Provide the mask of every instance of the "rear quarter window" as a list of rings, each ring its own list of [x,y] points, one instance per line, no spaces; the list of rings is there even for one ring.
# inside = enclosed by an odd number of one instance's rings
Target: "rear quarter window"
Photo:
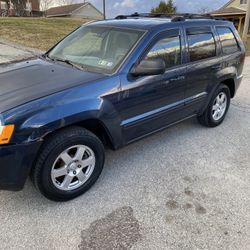
[[[216,29],[219,36],[222,48],[223,54],[227,54],[226,55],[234,53],[240,50],[236,39],[231,29],[226,27],[217,27]]]

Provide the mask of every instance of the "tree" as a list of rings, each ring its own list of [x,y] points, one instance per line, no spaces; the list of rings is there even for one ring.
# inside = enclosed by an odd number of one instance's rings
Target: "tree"
[[[218,0],[213,0],[213,5],[210,6],[206,4],[204,5],[200,4],[202,5],[199,7],[197,12],[200,14],[209,14],[211,12],[215,11],[221,4],[222,3]]]
[[[53,0],[41,0],[40,3],[40,7],[41,11],[43,11],[46,15],[46,12],[50,7],[53,2]]]
[[[198,9],[198,13],[201,14],[207,14],[213,11],[213,9],[208,7],[202,7]]]
[[[58,1],[59,5],[63,6],[64,5],[69,5],[74,4],[75,1],[73,0],[60,0]]]
[[[13,0],[10,2],[12,2],[15,12],[16,15],[21,16],[25,16],[26,12],[25,10],[26,8],[26,4],[27,0]]]
[[[152,9],[151,12],[152,14],[161,13],[168,14],[172,14],[176,13],[177,9],[177,8],[174,4],[173,0],[168,0],[168,2],[162,1],[160,2],[158,6]]]

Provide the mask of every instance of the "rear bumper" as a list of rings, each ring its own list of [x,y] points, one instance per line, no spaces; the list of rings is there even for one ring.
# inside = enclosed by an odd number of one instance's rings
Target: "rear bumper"
[[[242,81],[243,77],[243,75],[239,75],[241,76],[237,76],[235,80],[235,95]]]
[[[14,145],[0,146],[0,189],[6,190],[17,191],[22,189],[30,172],[32,166],[34,162],[36,155],[41,144],[41,142],[32,143],[20,145]]]

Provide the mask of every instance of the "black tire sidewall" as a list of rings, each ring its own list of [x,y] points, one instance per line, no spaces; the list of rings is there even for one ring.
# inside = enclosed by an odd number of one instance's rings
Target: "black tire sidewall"
[[[225,85],[220,85],[215,92],[209,104],[207,116],[208,116],[208,120],[210,124],[210,126],[214,127],[220,125],[222,123],[225,118],[229,108],[231,99],[230,92],[229,88]],[[212,110],[214,102],[217,96],[222,92],[226,94],[227,98],[227,106],[224,114],[222,118],[217,121],[214,120],[212,114]]]
[[[102,171],[104,163],[104,151],[103,146],[99,140],[94,137],[88,136],[78,136],[76,135],[69,138],[65,136],[65,141],[51,150],[43,164],[40,172],[39,181],[38,185],[41,192],[48,198],[53,200],[62,201],[66,201],[74,198],[84,193],[96,182],[100,175]],[[96,161],[95,167],[93,172],[89,179],[80,187],[74,190],[68,191],[64,191],[56,188],[52,181],[51,174],[52,167],[57,157],[65,150],[70,147],[71,147],[77,145],[83,145],[87,146],[92,149],[95,155]]]

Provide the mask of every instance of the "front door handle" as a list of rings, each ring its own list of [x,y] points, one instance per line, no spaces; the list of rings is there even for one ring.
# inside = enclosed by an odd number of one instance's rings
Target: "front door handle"
[[[185,80],[185,76],[179,76],[175,78],[171,78],[170,81],[171,82],[179,81],[184,80]]]

